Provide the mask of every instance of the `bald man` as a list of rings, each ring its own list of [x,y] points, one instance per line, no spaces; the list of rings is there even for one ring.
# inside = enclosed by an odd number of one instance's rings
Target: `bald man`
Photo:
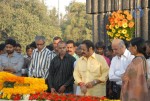
[[[116,56],[112,58],[112,59],[109,72],[109,80],[112,81],[114,82],[112,83],[114,83],[112,87],[113,93],[113,99],[118,99],[120,98],[120,94],[122,82],[121,77],[122,75],[125,71],[129,63],[131,63],[131,62],[134,57],[126,48],[124,41],[120,39],[114,39],[112,42],[112,48],[115,55],[116,53]]]

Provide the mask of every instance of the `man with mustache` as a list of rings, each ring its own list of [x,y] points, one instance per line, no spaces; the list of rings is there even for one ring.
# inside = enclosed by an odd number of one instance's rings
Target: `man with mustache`
[[[0,70],[12,73],[16,75],[22,76],[21,75],[21,69],[24,63],[24,59],[23,56],[15,52],[16,41],[12,39],[7,39],[5,42],[5,47],[6,53],[0,56]]]
[[[79,58],[77,54],[75,52],[76,48],[75,50],[75,42],[72,40],[68,40],[67,43],[67,50],[68,54],[72,55],[75,59],[78,59]]]
[[[104,58],[100,55],[95,53],[94,50],[94,44],[89,40],[84,40],[81,45],[82,53],[82,57],[81,57],[76,61],[76,65],[75,66],[73,75],[75,80],[75,83],[79,85],[81,89],[81,95],[94,96],[96,96],[101,97],[106,95],[106,82],[108,75],[109,68],[107,63]]]

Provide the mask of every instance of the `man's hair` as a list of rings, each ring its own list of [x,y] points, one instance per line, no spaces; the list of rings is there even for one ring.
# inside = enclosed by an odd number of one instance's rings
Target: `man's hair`
[[[3,51],[5,47],[5,45],[6,44],[2,43],[0,45],[0,51]]]
[[[21,45],[18,43],[16,43],[16,47],[20,47],[21,49]]]
[[[84,43],[89,51],[89,49],[91,46],[94,51],[94,45],[92,41],[88,40],[84,40],[82,43],[83,45]]]
[[[46,40],[44,36],[36,36],[35,38],[35,42],[40,41],[38,40],[42,40],[44,43],[45,41]]]
[[[31,47],[36,48],[37,48],[35,41],[33,41],[30,45]]]
[[[120,39],[119,45],[120,47],[124,47],[125,46],[126,48],[124,41]]]
[[[65,43],[68,44],[73,44],[74,48],[75,46],[75,42],[73,40],[69,40]]]
[[[13,39],[10,38],[5,41],[5,45],[9,44],[13,46],[14,48],[16,45],[16,41]]]
[[[33,50],[35,48],[30,46],[32,45],[27,45],[26,48],[26,52],[28,49],[32,49]]]
[[[66,42],[65,41],[62,41],[58,42],[58,44],[66,44]]]
[[[58,39],[62,41],[61,37],[56,36],[56,37],[53,38],[53,42],[55,40],[59,40]]]
[[[147,44],[150,48],[150,40],[148,40],[144,42]]]
[[[105,49],[105,46],[103,42],[101,41],[100,41],[96,43],[95,46],[96,49],[101,48]]]

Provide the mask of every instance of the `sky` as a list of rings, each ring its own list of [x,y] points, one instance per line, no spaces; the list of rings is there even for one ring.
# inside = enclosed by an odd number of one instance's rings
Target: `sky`
[[[59,1],[59,9],[60,13],[66,14],[65,13],[65,6],[68,6],[69,4],[72,0],[50,0],[45,0],[45,4],[48,8],[49,9],[53,9],[51,8],[56,7],[57,10],[58,6],[58,1]],[[86,0],[76,0],[74,1],[80,2],[84,2],[85,4]]]

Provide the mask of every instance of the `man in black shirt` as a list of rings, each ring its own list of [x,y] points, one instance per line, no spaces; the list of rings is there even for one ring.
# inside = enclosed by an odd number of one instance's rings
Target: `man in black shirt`
[[[73,72],[74,68],[73,67],[75,59],[73,56],[69,55],[66,51],[66,43],[62,41],[61,40],[58,44],[58,52],[59,54],[55,57],[54,58],[51,62],[49,70],[49,75],[47,79],[48,79],[48,85],[49,89],[51,92],[52,93],[73,93],[73,85],[74,81],[73,76]]]

